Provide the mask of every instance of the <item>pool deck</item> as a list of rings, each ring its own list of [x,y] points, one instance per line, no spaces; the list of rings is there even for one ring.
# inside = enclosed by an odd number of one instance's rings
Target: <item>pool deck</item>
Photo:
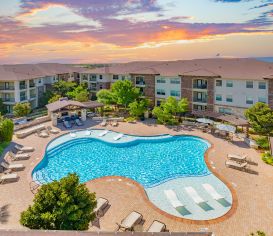
[[[107,177],[87,182],[87,185],[90,190],[96,192],[98,197],[104,197],[108,199],[111,205],[103,217],[90,228],[90,231],[114,231],[116,228],[116,222],[120,222],[125,216],[133,210],[137,210],[143,214],[145,221],[143,226],[139,230],[146,230],[154,219],[164,222],[169,230],[173,232],[186,231],[199,231],[203,228],[208,228],[209,231],[213,231],[216,235],[227,235],[240,236],[247,235],[251,232],[259,230],[264,231],[269,235],[273,235],[272,219],[273,213],[273,172],[272,167],[263,163],[258,152],[245,146],[243,142],[236,140],[232,143],[202,132],[198,130],[188,131],[184,131],[177,127],[173,129],[168,127],[147,122],[134,124],[126,123],[120,123],[118,127],[107,126],[106,129],[133,135],[153,135],[166,134],[177,135],[182,134],[195,135],[208,140],[212,145],[211,149],[207,152],[205,159],[211,171],[229,186],[235,197],[232,209],[224,216],[210,222],[199,222],[198,224],[194,221],[186,220],[165,214],[151,204],[141,186],[129,179],[117,177]],[[60,127],[62,129],[59,135],[52,135],[48,138],[40,138],[35,135],[32,135],[24,139],[18,139],[14,138],[12,143],[9,148],[11,148],[17,143],[28,146],[32,146],[36,149],[29,160],[17,162],[22,163],[27,167],[24,171],[17,172],[20,177],[18,182],[0,185],[1,192],[0,205],[5,207],[7,215],[0,219],[0,229],[17,229],[24,228],[19,224],[20,213],[27,208],[28,205],[32,204],[33,195],[28,187],[31,180],[31,172],[34,167],[41,159],[49,141],[62,134],[70,132]],[[248,154],[250,158],[256,161],[260,165],[251,167],[260,173],[258,175],[254,175],[232,169],[226,168],[225,165],[226,155],[229,153],[242,154]],[[101,128],[96,121],[89,121],[80,129],[89,128]]]

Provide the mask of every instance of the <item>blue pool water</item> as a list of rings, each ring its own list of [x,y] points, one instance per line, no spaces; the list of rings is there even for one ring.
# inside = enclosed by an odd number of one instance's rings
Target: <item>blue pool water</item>
[[[42,179],[46,182],[59,179],[72,172],[77,173],[80,177],[81,182],[85,182],[97,178],[105,176],[121,176],[130,178],[136,181],[146,188],[152,187],[172,179],[180,177],[201,176],[209,175],[210,173],[204,161],[204,155],[209,146],[209,144],[203,140],[195,137],[187,136],[170,136],[166,137],[162,136],[162,138],[148,139],[135,138],[133,141],[125,142],[112,143],[104,141],[98,138],[86,137],[80,137],[72,139],[48,149],[42,161],[35,168],[33,172],[33,179],[37,180]]]

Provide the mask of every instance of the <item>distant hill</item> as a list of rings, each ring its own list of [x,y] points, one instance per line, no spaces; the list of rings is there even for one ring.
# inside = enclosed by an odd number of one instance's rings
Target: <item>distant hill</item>
[[[255,59],[266,62],[270,62],[273,63],[273,57],[259,57],[255,58]]]

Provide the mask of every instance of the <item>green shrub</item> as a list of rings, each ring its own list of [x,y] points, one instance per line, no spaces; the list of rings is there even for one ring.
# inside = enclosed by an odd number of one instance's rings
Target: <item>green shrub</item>
[[[79,184],[79,177],[75,174],[69,174],[68,176],[63,178],[59,181],[54,181],[51,183],[43,185],[35,196],[33,205],[29,206],[27,210],[21,213],[20,223],[25,226],[31,229],[60,230],[87,230],[89,226],[90,221],[94,220],[95,216],[93,211],[96,206],[96,200],[95,193],[90,193],[85,184]]]
[[[9,142],[0,142],[0,157],[1,155],[4,151],[4,150],[9,144]]]
[[[262,160],[266,163],[270,165],[273,165],[273,156],[270,156],[272,155],[268,152],[266,152],[262,154]]]
[[[31,109],[30,103],[26,102],[28,103],[16,103],[16,104],[13,108],[13,112],[16,117],[20,117],[27,116],[29,113],[30,115]]]
[[[268,137],[264,136],[260,136],[255,138],[254,138],[257,143],[261,148],[265,150],[269,150],[269,144]]]
[[[10,142],[12,139],[13,134],[14,126],[13,122],[9,119],[3,119],[5,120],[1,121],[0,126],[0,141],[3,142]]]

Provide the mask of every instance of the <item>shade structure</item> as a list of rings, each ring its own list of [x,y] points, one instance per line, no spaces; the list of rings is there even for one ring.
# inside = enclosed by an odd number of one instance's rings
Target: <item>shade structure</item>
[[[216,127],[216,129],[223,131],[234,133],[236,132],[236,127],[230,125],[224,124],[217,124]]]
[[[196,119],[197,122],[207,124],[212,124],[215,122],[213,120],[205,118],[200,118]]]

